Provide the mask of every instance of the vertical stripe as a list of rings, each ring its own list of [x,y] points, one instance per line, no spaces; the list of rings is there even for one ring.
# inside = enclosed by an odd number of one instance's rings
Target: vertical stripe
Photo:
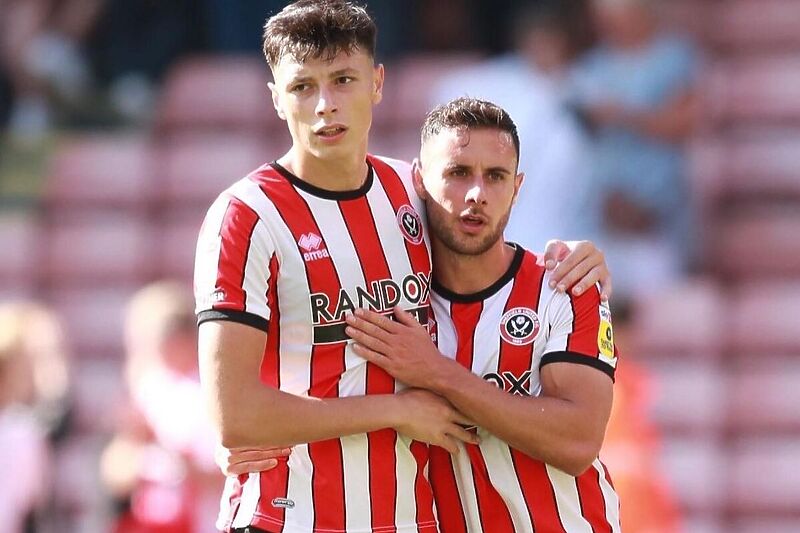
[[[338,438],[308,444],[308,451],[314,468],[312,478],[315,529],[344,530],[346,524],[343,463],[341,442]],[[303,235],[312,232],[321,237],[322,233],[307,203],[287,180],[276,173],[260,177],[260,186],[273,203],[297,244]],[[311,360],[311,381],[309,391],[310,396],[320,398],[338,396],[338,382],[345,369],[344,357],[345,343],[331,345],[313,346]],[[337,295],[341,286],[338,275],[330,257],[321,257],[315,260],[306,262],[306,273],[310,292]],[[270,505],[263,500],[260,510],[266,510]],[[298,243],[298,253],[304,255]],[[320,248],[327,246],[323,239]]]
[[[269,263],[269,288],[267,292],[267,300],[270,311],[270,319],[264,356],[261,367],[261,379],[264,384],[280,389],[280,347],[281,327],[280,322],[281,318],[277,284],[279,265],[276,254],[273,253]]]
[[[612,533],[612,529],[606,517],[606,503],[600,485],[600,473],[593,465],[590,468],[575,480],[581,511],[583,516],[592,527],[593,533]]]
[[[225,299],[225,304],[216,304],[212,307],[216,309],[222,308],[246,311],[246,295],[244,287],[245,271],[253,232],[258,221],[258,215],[247,205],[237,198],[231,197],[219,231],[220,241],[219,259],[217,273],[216,288],[224,291]]]
[[[379,529],[388,533],[395,531],[395,512],[397,496],[396,477],[395,473],[397,460],[395,450],[397,435],[391,428],[368,433],[369,455],[369,477],[371,520],[373,529]],[[356,199],[339,202],[339,207],[356,251],[367,287],[371,282],[392,278],[375,226],[375,222],[365,196]],[[392,394],[395,388],[394,379],[383,369],[371,363],[367,363],[366,394]]]
[[[598,458],[594,461],[593,466],[602,473],[599,480],[601,489],[605,502],[606,514],[606,518],[611,525],[613,533],[620,533],[621,529],[620,524],[620,502],[607,468]]]
[[[404,205],[412,206],[411,201],[398,173],[389,165],[378,158],[370,156],[367,158],[375,170],[378,178],[388,196],[396,215],[400,209]],[[406,241],[406,247],[410,262],[415,273],[423,272],[428,274],[431,270],[430,255],[429,255],[424,239],[420,244],[416,244]]]
[[[592,527],[583,517],[581,513],[579,498],[574,477],[550,465],[547,465],[547,473],[555,490],[558,511],[565,529],[571,533],[592,533]]]
[[[247,475],[247,479],[244,483],[242,492],[243,494],[235,517],[231,525],[237,528],[250,526],[252,518],[258,508],[261,494],[260,491],[260,473],[252,473]]]
[[[483,302],[465,303],[455,302],[451,302],[450,311],[451,318],[455,327],[457,341],[456,360],[463,366],[468,369],[472,370],[474,354],[473,352],[474,344],[474,337],[483,307]]]
[[[514,526],[508,509],[505,502],[491,482],[487,468],[479,446],[472,444],[465,444],[472,468],[476,496],[481,524],[483,531],[494,533],[514,533]]]
[[[466,517],[459,493],[451,454],[442,448],[431,446],[430,451],[431,464],[430,475],[430,482],[432,487],[441,533],[467,533]]]
[[[573,323],[572,330],[567,343],[567,351],[592,356],[598,356],[598,333],[600,326],[599,308],[600,304],[599,290],[594,286],[581,296],[575,297],[568,293],[573,315]]]

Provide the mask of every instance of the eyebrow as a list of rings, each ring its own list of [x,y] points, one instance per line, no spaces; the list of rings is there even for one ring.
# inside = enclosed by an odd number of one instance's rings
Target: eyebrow
[[[333,78],[339,77],[345,75],[349,75],[356,74],[357,70],[353,68],[348,67],[334,71],[328,77]],[[292,84],[303,83],[308,82],[313,80],[313,76],[299,76],[291,79],[289,83]]]
[[[472,166],[463,164],[454,163],[446,166],[445,169],[447,171],[462,170],[468,170],[472,168]],[[511,174],[510,170],[504,167],[500,166],[496,166],[485,169],[488,172],[498,172],[506,174]]]

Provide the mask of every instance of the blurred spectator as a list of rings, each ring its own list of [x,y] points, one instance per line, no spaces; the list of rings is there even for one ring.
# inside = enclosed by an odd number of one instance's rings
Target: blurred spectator
[[[60,325],[50,311],[34,303],[18,302],[0,305],[0,451],[0,470],[3,474],[0,478],[0,531],[16,533],[35,526],[35,511],[43,510],[51,494],[49,434],[56,435],[63,429],[67,402],[68,379]]]
[[[599,202],[602,231],[597,243],[607,252],[609,264],[615,275],[615,288],[619,295],[658,284],[668,283],[683,274],[688,257],[687,234],[690,210],[685,177],[683,143],[692,132],[696,103],[694,84],[697,59],[695,51],[688,42],[676,36],[664,34],[659,28],[655,0],[592,0],[601,42],[580,64],[578,80],[578,106],[593,130],[596,138],[595,163],[597,178],[592,195]]]
[[[522,7],[514,18],[513,34],[516,45],[514,52],[484,62],[448,77],[433,92],[433,104],[443,103],[461,94],[487,99],[504,107],[514,119],[519,129],[521,143],[520,168],[526,177],[506,232],[506,238],[534,250],[542,250],[547,240],[552,238],[575,239],[592,237],[594,228],[586,223],[591,165],[588,139],[568,104],[572,61],[586,40],[585,16],[581,16],[582,1],[551,0]]]
[[[119,533],[140,532],[212,532],[218,506],[218,495],[223,479],[214,462],[214,444],[217,440],[206,414],[200,388],[197,361],[196,330],[191,292],[180,283],[165,281],[146,286],[134,296],[127,310],[125,338],[127,355],[126,370],[131,405],[121,421],[120,428],[104,453],[101,467],[103,479],[117,502],[120,514],[115,530]]]
[[[81,96],[91,81],[91,74],[86,60],[81,49],[83,42],[93,25],[103,0],[0,0],[0,67],[4,72],[11,90],[11,102],[9,114],[9,130],[14,136],[27,139],[40,137],[50,127],[53,101],[72,101]]]

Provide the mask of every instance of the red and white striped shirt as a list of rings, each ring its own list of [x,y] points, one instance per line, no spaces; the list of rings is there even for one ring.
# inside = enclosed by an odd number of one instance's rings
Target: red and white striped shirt
[[[504,276],[489,288],[474,295],[459,295],[433,283],[432,302],[440,351],[509,393],[536,396],[541,393],[540,368],[552,362],[568,362],[592,366],[613,377],[616,361],[609,308],[602,305],[596,288],[576,297],[556,292],[548,287],[546,271],[535,255],[518,247],[512,265]],[[559,533],[616,533],[620,532],[618,499],[605,466],[597,458],[584,474],[576,478],[518,451],[479,427],[480,445],[464,444],[460,454],[452,456],[437,446],[431,448],[430,475],[442,533]]]
[[[395,392],[400,386],[387,373],[352,353],[344,333],[344,314],[360,307],[386,312],[397,305],[413,312],[425,324],[429,313],[430,260],[421,217],[422,206],[411,185],[410,165],[399,161],[368,156],[369,174],[363,186],[357,191],[335,192],[322,190],[297,178],[276,163],[263,166],[222,193],[209,210],[199,237],[195,270],[195,286],[198,320],[233,320],[267,331],[267,343],[261,368],[261,381],[291,394],[319,397],[341,397]],[[428,447],[389,429],[296,446],[288,460],[269,471],[227,479],[218,526],[222,529],[252,525],[270,532],[423,532],[436,530],[431,488],[427,480]]]

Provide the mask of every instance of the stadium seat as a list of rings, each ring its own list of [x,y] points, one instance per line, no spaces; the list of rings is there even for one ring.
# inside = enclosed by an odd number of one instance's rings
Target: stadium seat
[[[750,53],[758,49],[784,49],[800,46],[800,34],[797,30],[797,22],[800,18],[800,4],[795,0],[727,0],[723,3],[719,3],[713,13],[713,24],[707,24],[708,41],[712,44],[730,51],[745,51]]]
[[[800,59],[795,55],[781,55],[733,60],[712,66],[706,83],[705,98],[711,118],[719,124],[741,123],[762,124],[796,124],[800,119],[800,101],[797,97],[796,88],[800,83]]]
[[[731,512],[739,515],[758,512],[769,513],[776,517],[783,513],[796,513],[800,506],[800,475],[798,475],[797,460],[800,455],[800,440],[797,435],[782,437],[757,437],[739,440],[730,447],[729,481],[725,492],[728,497],[727,506]]]
[[[800,418],[797,413],[800,402],[800,360],[796,355],[783,357],[756,352],[737,357],[735,364],[727,365],[730,369],[729,386],[729,400],[727,406],[727,424],[733,434],[754,434],[770,432],[794,433],[800,436]]]
[[[778,130],[757,135],[751,134],[751,138],[729,142],[725,152],[724,187],[727,193],[740,197],[752,198],[765,197],[778,199],[787,197],[800,198],[800,169],[797,164],[797,156],[800,152],[800,136],[795,132]]]
[[[639,295],[634,303],[632,325],[634,337],[632,344],[638,354],[656,356],[665,356],[670,360],[690,355],[713,358],[719,355],[720,339],[722,332],[723,299],[718,287],[714,282],[704,279],[694,279],[673,287],[666,287]]]
[[[40,236],[38,222],[35,217],[25,214],[17,214],[10,212],[0,213],[0,249],[5,251],[4,256],[0,263],[0,290],[6,291],[12,289],[30,288],[37,282],[36,267],[38,263],[38,255],[40,247]]]
[[[159,238],[161,243],[158,247],[161,252],[161,269],[160,276],[183,279],[191,279],[194,267],[194,258],[198,235],[205,214],[203,210],[174,213],[167,216],[163,223]]]
[[[153,182],[152,151],[148,139],[139,135],[93,134],[67,138],[60,142],[49,166],[44,194],[49,208],[61,209],[73,206],[102,205],[106,207],[123,207],[142,208],[152,196]]]
[[[795,513],[788,513],[782,516],[768,511],[767,513],[743,516],[736,516],[733,525],[725,530],[727,533],[796,533],[798,530],[799,519]],[[686,530],[694,533],[694,530]]]
[[[727,483],[727,467],[723,444],[712,437],[677,438],[665,436],[662,447],[661,468],[675,489],[674,493],[679,501],[681,508],[691,512],[712,512],[722,507],[726,491],[719,489]]]
[[[709,256],[713,270],[727,277],[742,280],[772,276],[800,276],[800,202],[785,205],[769,204],[739,208],[715,219],[712,239],[710,249],[714,253]]]
[[[723,426],[728,395],[737,391],[728,391],[726,377],[717,364],[702,357],[703,356],[648,361],[647,366],[651,374],[652,389],[651,412],[654,422],[671,434],[701,435],[719,431]]]
[[[477,61],[480,56],[468,53],[456,54],[423,54],[406,56],[387,70],[387,80],[385,100],[379,107],[375,120],[377,128],[386,127],[393,128],[407,126],[419,128],[430,108],[430,88],[446,75]]]
[[[733,291],[726,314],[727,325],[724,338],[729,350],[745,355],[752,353],[786,352],[790,353],[800,351],[800,328],[797,321],[800,316],[800,281],[784,282],[764,282],[743,284]]]
[[[56,311],[64,320],[67,339],[71,354],[77,358],[100,359],[109,357],[118,359],[122,356],[123,322],[125,308],[135,289],[136,285],[115,285],[107,287],[75,287],[49,290],[45,296],[45,301],[53,306]]]
[[[262,134],[273,125],[281,123],[272,105],[270,93],[267,83],[271,79],[268,67],[264,60],[257,57],[203,56],[186,59],[168,71],[158,106],[157,119],[157,132],[168,135],[187,131],[216,130],[236,131],[252,134]]]
[[[218,133],[214,134],[190,135],[177,136],[164,143],[159,154],[158,171],[162,200],[168,208],[175,207],[200,207],[207,209],[216,196],[235,182],[260,166],[281,156],[289,145],[277,147],[268,138]]]
[[[135,282],[146,279],[152,271],[154,251],[151,244],[152,230],[146,218],[129,214],[100,211],[76,213],[54,219],[46,228],[47,234],[44,249],[42,267],[50,286],[66,286],[78,283],[86,284]]]

